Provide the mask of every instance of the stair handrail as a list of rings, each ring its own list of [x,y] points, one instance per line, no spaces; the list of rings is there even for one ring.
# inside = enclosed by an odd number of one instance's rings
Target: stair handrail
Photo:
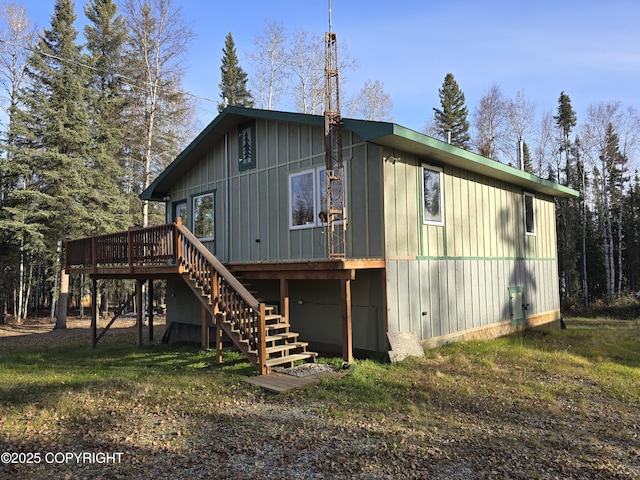
[[[175,253],[175,260],[177,265],[182,265],[187,261],[183,254],[183,241],[188,243],[190,247],[194,248],[215,271],[218,276],[222,278],[231,289],[240,296],[240,297],[254,313],[258,321],[255,327],[257,336],[254,346],[256,348],[258,360],[258,367],[261,374],[266,374],[267,370],[266,361],[267,357],[266,348],[266,321],[265,304],[258,301],[234,275],[203,245],[191,231],[181,224],[179,219],[173,223],[176,232],[175,237],[176,244]],[[215,292],[211,291],[211,300],[212,304],[216,301]],[[189,265],[183,265],[189,268]]]
[[[224,280],[236,291],[247,304],[257,312],[260,310],[260,303],[232,273],[197,239],[194,234],[183,225],[174,222],[174,225],[178,234],[177,237],[178,244],[180,244],[180,235],[195,248]],[[180,258],[176,258],[176,262],[180,263],[184,259]]]

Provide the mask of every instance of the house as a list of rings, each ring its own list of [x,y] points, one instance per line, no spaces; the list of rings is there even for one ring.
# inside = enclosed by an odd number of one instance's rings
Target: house
[[[308,344],[323,351],[341,350],[347,362],[355,352],[383,352],[388,349],[387,332],[414,332],[426,346],[469,338],[491,338],[523,327],[559,323],[560,313],[554,198],[576,196],[579,192],[391,123],[343,119],[342,127],[346,220],[340,223],[346,230],[345,258],[327,258],[327,227],[322,213],[326,204],[326,182],[323,116],[230,107],[221,112],[142,194],[140,198],[166,203],[167,225],[178,219],[197,241],[225,270],[224,278],[232,277],[274,311]],[[176,275],[167,275],[167,318],[176,341],[189,333],[188,325],[201,326],[201,337],[208,342],[207,324],[212,329],[221,311],[211,306],[207,320],[195,285]],[[76,259],[76,267],[90,265],[95,278],[113,276],[90,259],[85,243],[84,260]],[[157,274],[151,270],[136,272],[136,279]],[[133,262],[129,256],[129,271],[133,279]],[[155,243],[170,234],[157,234]],[[230,315],[239,310],[225,306]]]

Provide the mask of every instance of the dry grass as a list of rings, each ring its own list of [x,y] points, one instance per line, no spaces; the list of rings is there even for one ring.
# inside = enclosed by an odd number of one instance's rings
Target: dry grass
[[[13,340],[0,338],[0,450],[14,452],[122,452],[120,464],[0,464],[0,478],[246,478],[269,479],[355,478],[368,479],[423,478],[446,479],[523,478],[640,479],[640,327],[636,321],[612,325],[592,320],[568,320],[568,331],[537,330],[490,341],[461,343],[428,351],[425,359],[409,359],[397,365],[374,359],[356,361],[355,371],[341,380],[326,380],[320,385],[282,395],[269,394],[243,381],[255,371],[236,352],[225,353],[225,365],[214,364],[214,355],[184,346],[135,346],[135,333],[126,327],[110,336],[94,351],[89,347],[86,336],[55,340],[55,332],[35,335],[41,340],[8,347]],[[338,364],[339,359],[321,359]]]

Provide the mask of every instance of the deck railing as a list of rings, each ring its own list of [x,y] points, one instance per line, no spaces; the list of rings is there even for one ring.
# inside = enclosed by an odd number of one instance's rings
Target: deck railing
[[[124,267],[164,265],[176,262],[175,240],[177,224],[168,224],[144,228],[132,228],[126,231],[65,241],[65,268],[70,269],[90,269],[94,271],[100,267]]]
[[[251,350],[258,353],[258,367],[262,374],[266,369],[266,348],[265,305],[257,300],[244,286],[189,230],[178,222],[170,224],[144,228],[132,228],[127,231],[65,241],[65,267],[68,272],[81,271],[92,273],[108,273],[109,269],[125,270],[132,274],[144,274],[144,267],[154,267],[154,273],[160,273],[163,266],[170,267],[172,272],[187,274],[190,278],[203,293],[202,297],[207,300],[212,313],[224,315],[235,331],[239,331]]]

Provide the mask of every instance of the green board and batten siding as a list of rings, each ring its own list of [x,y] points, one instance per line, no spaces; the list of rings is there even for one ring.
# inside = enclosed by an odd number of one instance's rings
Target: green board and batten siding
[[[232,131],[227,137],[226,150],[229,154],[229,178],[225,180],[225,141],[219,141],[170,189],[171,202],[187,201],[187,225],[191,227],[193,195],[215,191],[216,199],[215,223],[216,239],[207,245],[223,262],[247,262],[326,258],[325,234],[322,227],[289,229],[289,175],[325,165],[323,127],[272,120],[256,120],[255,168],[240,171],[236,156],[238,150],[237,137]],[[379,194],[382,184],[381,147],[363,142],[354,134],[346,130],[343,141],[347,183],[347,203],[352,214],[348,221],[347,238],[349,256],[353,258],[379,258],[383,257],[382,198]],[[225,207],[227,203],[227,185],[229,194],[228,233]]]
[[[517,290],[528,306],[527,315],[551,322],[559,312],[554,196],[577,196],[575,191],[487,159],[394,124],[344,119],[343,152],[346,166],[347,256],[353,258],[384,258],[387,266],[378,283],[375,272],[362,272],[352,288],[359,293],[354,315],[354,331],[363,333],[353,341],[364,349],[385,349],[384,331],[416,332],[424,340],[451,339],[492,326],[513,323],[510,294]],[[289,178],[293,174],[325,165],[323,117],[230,107],[217,117],[143,194],[143,198],[161,200],[169,195],[171,204],[187,200],[187,225],[191,227],[193,196],[215,191],[215,240],[206,244],[223,262],[252,262],[326,258],[325,235],[322,227],[290,229]],[[422,164],[443,169],[444,215],[443,226],[423,224]],[[295,312],[313,334],[324,318],[318,305],[329,304],[318,296],[317,287],[301,284]],[[239,164],[239,131],[253,124],[254,157],[245,165]],[[524,203],[525,192],[534,195],[536,236],[525,234]],[[370,280],[371,289],[363,287]]]
[[[520,187],[448,165],[442,165],[425,158],[392,152],[400,161],[384,163],[388,323],[391,331],[416,332],[422,340],[443,337],[510,321],[509,287],[523,286],[528,307],[526,315],[535,316],[559,310],[555,223],[555,209],[553,198],[543,194],[535,194],[536,235],[526,235],[524,220],[524,190]],[[444,225],[425,225],[422,220],[422,164],[443,167]]]

